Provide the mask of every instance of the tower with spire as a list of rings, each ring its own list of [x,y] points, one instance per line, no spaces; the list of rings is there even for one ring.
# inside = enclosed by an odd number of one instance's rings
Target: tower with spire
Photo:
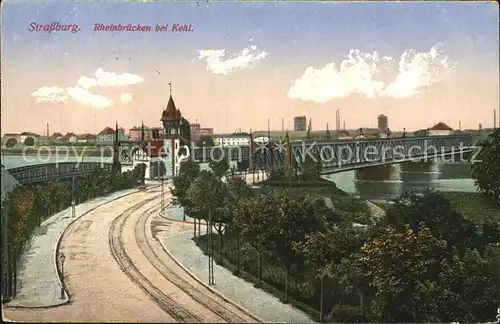
[[[169,81],[169,90],[170,94],[169,99],[167,105],[162,114],[161,121],[162,121],[165,133],[165,139],[171,139],[178,138],[178,135],[180,135],[180,126],[182,118],[181,112],[177,109],[174,101],[172,95],[172,85]]]
[[[178,110],[172,96],[172,83],[169,81],[169,99],[166,108],[163,110],[161,120],[164,130],[163,148],[166,155],[164,160],[167,170],[165,171],[173,177],[175,177],[179,171],[177,165],[178,153],[181,143],[180,141],[181,137],[181,124],[183,119],[180,110]]]

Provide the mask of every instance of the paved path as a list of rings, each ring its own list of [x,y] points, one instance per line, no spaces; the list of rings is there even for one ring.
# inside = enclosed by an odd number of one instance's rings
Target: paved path
[[[275,322],[309,323],[314,322],[307,314],[293,307],[289,304],[284,304],[277,298],[271,295],[240,278],[235,276],[228,270],[216,264],[215,263],[214,270],[215,285],[211,288],[213,288],[225,297],[239,305],[264,321]],[[158,234],[157,236],[164,248],[170,252],[179,262],[198,278],[207,283],[208,272],[207,268],[208,258],[195,244],[192,240],[192,225],[184,224],[180,222],[172,222],[170,232],[165,235]],[[178,230],[176,232],[175,229],[177,223]]]
[[[71,295],[71,302],[59,307],[29,309],[9,308],[5,309],[4,313],[6,317],[17,321],[40,322],[133,322],[157,323],[176,322],[173,318],[157,306],[145,292],[123,272],[120,266],[116,261],[109,247],[109,233],[111,224],[119,215],[130,212],[130,209],[159,194],[158,188],[153,190],[140,192],[109,203],[77,219],[64,234],[61,242],[60,251],[66,255],[65,270],[65,279],[68,290]],[[143,208],[152,207],[148,205]]]
[[[46,307],[60,305],[68,301],[68,295],[61,299],[61,285],[56,270],[55,257],[57,241],[63,232],[75,219],[71,217],[72,212],[71,207],[51,217],[42,223],[40,227],[36,229],[30,242],[26,247],[21,259],[20,266],[20,271],[18,275],[18,287],[16,298],[6,305],[13,307]],[[100,197],[76,206],[76,219],[97,207],[137,191],[133,189],[113,193],[105,197]]]

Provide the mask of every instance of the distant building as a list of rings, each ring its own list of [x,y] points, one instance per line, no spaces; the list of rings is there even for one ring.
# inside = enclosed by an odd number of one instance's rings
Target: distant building
[[[442,122],[440,122],[429,128],[429,135],[432,136],[443,136],[450,135],[453,131],[453,129],[444,123]]]
[[[86,143],[90,144],[95,143],[97,137],[95,135],[87,133],[88,134],[82,134],[77,136],[77,143]]]
[[[249,135],[247,134],[219,134],[214,136],[214,142],[216,146],[244,146],[249,145],[250,141]]]
[[[255,138],[252,140],[256,143],[266,143],[270,140],[268,139],[270,138],[263,136]]]
[[[200,136],[212,136],[214,135],[213,128],[200,128],[199,134],[201,134],[198,136],[202,137]]]
[[[54,132],[50,137],[51,139],[55,140],[59,139],[63,137],[63,134],[58,132]]]
[[[478,128],[479,131],[482,131],[483,129],[482,123],[479,123]]]
[[[294,118],[294,131],[306,131],[307,129],[307,120],[306,116],[297,116],[295,117]]]
[[[163,128],[161,127],[150,127],[144,126],[144,140],[148,140],[152,138],[153,136],[153,132],[157,131],[160,137],[163,136]],[[128,137],[133,140],[141,140],[142,126],[136,126],[132,128],[131,128],[128,133]]]
[[[200,135],[201,125],[198,123],[193,123],[189,126],[191,126],[190,130],[191,132],[191,140],[196,141],[199,139]]]
[[[115,139],[115,130],[110,127],[105,127],[97,136],[96,140],[97,144],[102,145],[112,145]],[[119,128],[121,129],[118,129],[118,140],[120,141],[129,140],[129,137],[125,135],[125,132],[123,128]]]
[[[344,140],[351,139],[352,139],[352,137],[349,132],[345,130],[341,130],[338,134],[338,139]]]
[[[388,123],[388,118],[386,115],[380,114],[377,118],[377,125],[379,130],[383,130],[384,132],[389,128]]]

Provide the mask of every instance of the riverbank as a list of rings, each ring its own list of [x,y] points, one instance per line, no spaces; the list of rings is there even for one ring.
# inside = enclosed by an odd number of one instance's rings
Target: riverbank
[[[310,182],[310,181],[303,182],[297,181],[291,183],[271,181],[262,181],[257,184],[263,192],[279,188],[287,190],[290,195],[299,197],[306,194],[323,199],[329,197],[335,210],[343,211],[352,216],[352,221],[359,224],[368,225],[373,223],[385,216],[385,210],[370,200],[356,197],[338,188],[334,181],[321,178],[319,180]]]

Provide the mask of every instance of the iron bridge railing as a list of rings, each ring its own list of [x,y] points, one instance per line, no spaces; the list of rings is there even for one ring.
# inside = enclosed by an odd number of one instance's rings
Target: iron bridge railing
[[[55,163],[41,164],[19,167],[6,170],[21,184],[46,181],[53,179],[67,178],[75,176],[82,176],[93,172],[99,169],[101,169],[107,172],[111,172],[112,168],[112,163],[90,162],[84,162],[80,163],[74,162],[66,162],[62,163]]]

